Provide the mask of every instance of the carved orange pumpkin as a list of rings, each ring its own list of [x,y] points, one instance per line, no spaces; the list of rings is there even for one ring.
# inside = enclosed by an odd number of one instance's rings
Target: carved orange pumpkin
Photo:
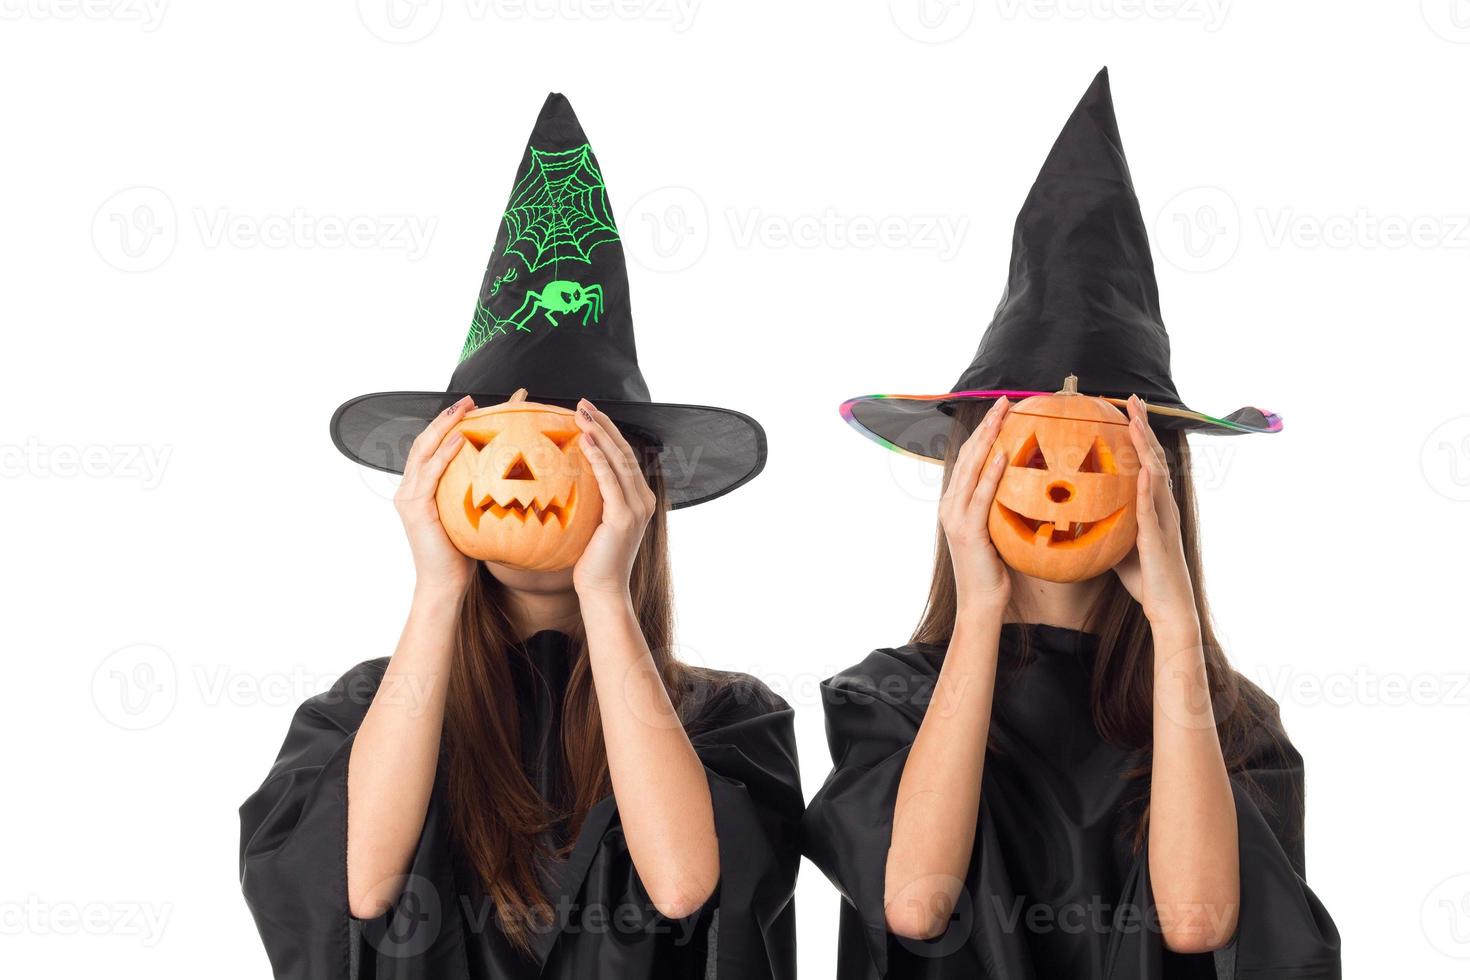
[[[1025,574],[1054,582],[1081,581],[1108,571],[1130,552],[1136,540],[1136,501],[1138,461],[1128,433],[1126,416],[1111,404],[1099,398],[1077,394],[1075,377],[1069,377],[1060,393],[1026,398],[1010,409],[998,435],[996,445],[1004,451],[1008,461],[988,517],[988,529],[996,549],[1009,566]]]
[[[601,520],[602,502],[595,477],[580,448],[581,436],[570,410],[517,399],[503,404],[470,411],[455,427],[465,440],[438,483],[436,501],[441,521],[453,545],[467,556],[536,571],[560,570],[575,564]]]

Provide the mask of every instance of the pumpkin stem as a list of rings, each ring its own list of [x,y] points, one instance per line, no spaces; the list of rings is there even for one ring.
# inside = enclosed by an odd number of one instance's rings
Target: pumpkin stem
[[[1064,380],[1062,389],[1056,393],[1059,395],[1074,395],[1079,393],[1078,386],[1078,377],[1074,374],[1069,374]]]

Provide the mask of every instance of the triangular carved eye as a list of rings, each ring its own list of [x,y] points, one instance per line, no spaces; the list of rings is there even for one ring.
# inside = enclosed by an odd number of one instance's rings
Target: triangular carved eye
[[[532,481],[536,479],[523,455],[518,453],[502,478],[506,480]]]
[[[1118,472],[1116,462],[1111,450],[1099,436],[1094,441],[1078,470],[1083,473],[1099,473],[1114,474]]]
[[[465,429],[460,429],[466,441],[477,450],[482,450],[500,433],[497,431],[488,431],[484,430],[472,431]]]
[[[1012,465],[1018,467],[1040,469],[1044,470],[1049,468],[1046,460],[1035,435],[1031,435],[1026,441],[1013,459]]]
[[[580,433],[576,430],[561,432],[546,432],[545,435],[558,449],[565,451],[567,447],[572,441]]]

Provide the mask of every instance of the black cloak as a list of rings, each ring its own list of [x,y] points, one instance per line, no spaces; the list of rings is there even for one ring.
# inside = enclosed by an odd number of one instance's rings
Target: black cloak
[[[1263,732],[1244,773],[1233,776],[1239,831],[1242,908],[1233,944],[1214,954],[1181,956],[1163,949],[1149,882],[1147,850],[1132,843],[1147,781],[1126,776],[1147,757],[1103,741],[1090,719],[1089,693],[1096,636],[1053,627],[1005,625],[974,852],[959,903],[945,934],[923,943],[888,934],[883,907],[885,866],[900,776],[934,689],[944,649],[924,644],[881,650],[823,684],[829,743],[835,767],[807,810],[803,827],[804,850],[843,894],[837,975],[842,980],[883,977],[983,980],[1162,980],[1166,978],[1341,978],[1338,935],[1331,918],[1304,882],[1302,760],[1279,728]]]
[[[698,671],[684,701],[685,726],[708,775],[719,842],[721,877],[716,892],[701,910],[683,920],[668,920],[655,911],[635,872],[620,826],[615,799],[609,795],[590,810],[565,860],[548,863],[542,874],[556,922],[537,936],[531,959],[514,951],[500,931],[478,878],[457,852],[449,830],[442,759],[418,848],[398,902],[380,919],[361,921],[349,915],[346,886],[346,798],[348,765],[353,738],[383,678],[387,657],[361,664],[298,709],[279,755],[264,783],[241,807],[241,883],[277,978],[296,980],[363,980],[388,977],[421,980],[508,980],[535,977],[626,980],[698,977],[784,979],[795,975],[794,885],[802,804],[790,707],[758,681],[745,675]],[[528,772],[544,793],[552,792],[559,755],[559,708],[569,666],[568,637],[548,630],[530,638],[510,656],[523,723],[522,753]]]

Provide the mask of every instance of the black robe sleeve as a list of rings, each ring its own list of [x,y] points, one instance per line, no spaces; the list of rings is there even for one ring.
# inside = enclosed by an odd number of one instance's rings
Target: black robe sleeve
[[[796,976],[795,883],[800,861],[800,823],[805,803],[800,782],[792,710],[786,702],[749,676],[737,675],[721,683],[720,697],[728,705],[691,735],[691,742],[708,774],[719,846],[721,877],[716,898],[718,915],[716,968],[711,975],[717,977],[790,980]]]
[[[837,976],[843,979],[887,975],[889,935],[884,912],[885,870],[898,787],[912,741],[917,734],[932,681],[921,669],[885,650],[875,652],[865,662],[822,683],[829,748],[834,766],[827,780],[807,807],[802,828],[803,852],[826,874],[844,897]]]
[[[1305,800],[1303,760],[1279,726],[1257,732],[1256,745],[1244,771],[1233,778],[1240,848],[1241,906],[1235,943],[1216,956],[1221,978],[1339,978],[1341,974],[1339,934],[1329,914],[1305,883]]]
[[[241,807],[240,881],[277,978],[359,980],[388,977],[423,980],[538,977],[619,978],[702,976],[784,980],[795,973],[794,911],[791,900],[799,858],[797,832],[802,807],[791,712],[782,701],[753,680],[724,681],[690,738],[708,774],[720,847],[721,880],[710,904],[691,918],[672,923],[653,912],[627,852],[612,796],[590,810],[567,859],[547,869],[545,880],[557,921],[537,936],[530,959],[513,951],[495,926],[476,884],[456,873],[441,786],[436,785],[403,894],[384,917],[363,923],[349,916],[346,894],[346,784],[351,743],[382,678],[386,659],[355,667],[327,693],[305,703],[296,713],[278,759],[261,787]]]
[[[1305,882],[1304,784],[1302,759],[1276,720],[1255,733],[1253,747],[1242,770],[1230,774],[1237,816],[1240,876],[1240,907],[1235,937],[1227,947],[1206,956],[1177,956],[1161,949],[1161,943],[1119,943],[1115,948],[1114,975],[1133,978],[1210,978],[1214,980],[1341,980],[1340,936],[1327,910]],[[1155,909],[1149,878],[1148,852],[1146,846],[1130,873],[1125,900],[1152,919]]]

